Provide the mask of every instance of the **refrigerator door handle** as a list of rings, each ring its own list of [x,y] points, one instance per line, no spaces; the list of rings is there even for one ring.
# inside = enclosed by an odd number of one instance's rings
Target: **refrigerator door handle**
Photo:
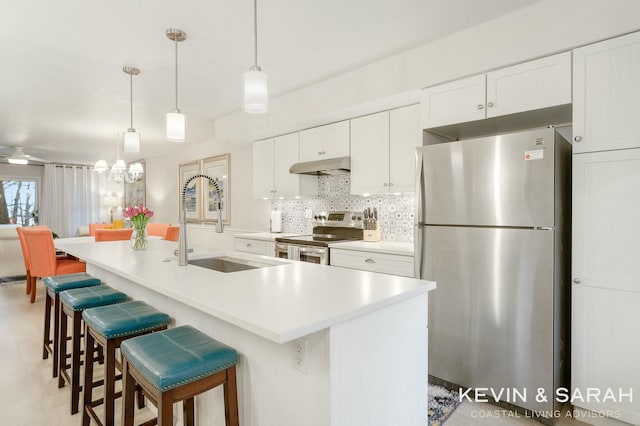
[[[421,148],[416,148],[416,200],[414,218],[415,222],[414,233],[414,277],[420,279],[422,278],[423,263],[423,238],[422,238],[424,223],[422,204],[425,189],[423,183],[424,179],[424,165],[423,152]]]

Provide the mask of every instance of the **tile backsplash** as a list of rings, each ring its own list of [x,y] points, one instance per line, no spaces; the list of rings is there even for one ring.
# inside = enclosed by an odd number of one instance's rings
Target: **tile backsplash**
[[[407,241],[413,242],[413,234],[415,198],[414,193],[405,193],[398,195],[387,194],[383,195],[362,196],[350,194],[350,175],[319,176],[319,198],[308,198],[273,200],[270,209],[283,211],[283,232],[311,233],[313,227],[312,220],[305,217],[306,210],[310,209],[313,214],[341,210],[362,211],[367,207],[376,207],[378,211],[382,237],[383,240]]]

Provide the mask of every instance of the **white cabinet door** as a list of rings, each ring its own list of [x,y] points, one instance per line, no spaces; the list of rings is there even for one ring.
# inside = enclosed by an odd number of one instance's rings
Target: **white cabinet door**
[[[349,120],[309,129],[300,132],[300,161],[313,161],[331,158],[349,156]]]
[[[254,198],[272,198],[274,194],[274,138],[270,138],[253,143],[253,190]]]
[[[274,141],[274,188],[276,192],[273,194],[277,197],[293,197],[300,195],[300,175],[290,174],[288,169],[294,164],[299,162],[299,135],[298,132],[276,137]]]
[[[640,32],[586,46],[573,51],[573,82],[574,86],[573,113],[574,153],[640,147]]]
[[[637,361],[640,357],[640,341],[636,338],[640,315],[640,268],[638,244],[640,234],[640,149],[618,150],[573,155],[573,212],[572,273],[572,387],[584,391],[588,388],[628,390],[640,383],[640,371],[637,367]],[[640,397],[632,400],[598,402],[593,400],[585,402],[574,401],[574,405],[592,410],[620,410],[620,420],[640,425]]]
[[[351,120],[351,194],[376,194],[388,192],[389,178],[389,111],[365,116]]]
[[[421,106],[422,128],[429,128],[451,124],[471,121],[485,118],[485,106],[486,88],[485,75],[481,74],[432,87],[423,90],[421,96]]]
[[[396,109],[390,111],[389,124],[389,192],[415,192],[415,179],[416,159],[415,148],[422,145],[422,131],[419,124],[419,105],[417,104],[405,107]]]
[[[487,74],[487,84],[486,108],[487,118],[548,107],[571,103],[571,52],[567,52],[551,56],[501,69]]]

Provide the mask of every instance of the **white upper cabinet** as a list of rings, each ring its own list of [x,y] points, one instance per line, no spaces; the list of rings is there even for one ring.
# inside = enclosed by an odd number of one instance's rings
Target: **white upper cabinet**
[[[421,123],[423,128],[430,128],[471,121],[571,103],[571,52],[567,52],[551,56],[501,69],[485,74],[470,77],[428,88],[423,90],[421,101]]]
[[[640,32],[635,33],[590,45],[574,50],[574,67],[573,74],[574,92],[573,115],[574,153],[588,152],[640,147]]]
[[[300,162],[313,161],[341,157],[345,157],[350,155],[349,127],[349,121],[348,120],[309,129],[300,132]]]
[[[487,83],[486,110],[487,118],[571,103],[571,51],[516,65],[487,73]]]
[[[272,198],[274,195],[274,138],[270,138],[254,142],[253,147],[253,188],[254,198]]]
[[[299,132],[284,135],[255,142],[253,146],[253,185],[255,198],[289,198],[299,196],[317,196],[318,182],[317,177],[304,175],[289,174],[289,169],[293,164],[299,162]]]
[[[422,127],[426,129],[451,124],[477,120],[485,118],[485,96],[486,90],[485,75],[478,75],[458,80],[422,90],[421,105]]]
[[[419,124],[419,104],[415,104],[406,107],[390,110],[389,154],[389,192],[415,192],[415,183],[416,158],[415,148],[422,145],[422,130]]]
[[[413,192],[415,188],[415,147],[421,145],[421,131],[419,125],[419,109],[418,104],[361,117],[351,120],[351,194],[376,194],[402,192]]]

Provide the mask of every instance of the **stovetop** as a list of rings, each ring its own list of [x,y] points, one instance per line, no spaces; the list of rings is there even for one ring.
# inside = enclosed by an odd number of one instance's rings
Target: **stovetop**
[[[351,236],[344,236],[321,234],[314,234],[310,235],[305,235],[288,237],[276,238],[275,241],[278,242],[292,244],[309,245],[327,247],[331,243],[349,241],[356,241],[362,239],[362,235],[350,237]]]

